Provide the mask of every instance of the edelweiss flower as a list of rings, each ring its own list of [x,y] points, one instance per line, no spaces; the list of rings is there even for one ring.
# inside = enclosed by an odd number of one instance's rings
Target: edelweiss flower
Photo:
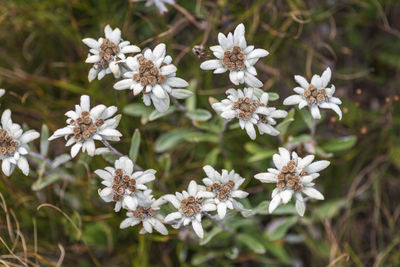
[[[163,203],[162,199],[155,200],[151,194],[152,190],[145,190],[147,191],[137,193],[139,201],[137,208],[134,210],[129,210],[126,214],[129,218],[124,219],[121,223],[120,226],[121,229],[126,228],[130,226],[134,226],[142,222],[143,227],[140,232],[141,234],[148,233],[152,233],[153,228],[163,235],[167,235],[168,231],[162,222],[163,222],[164,218],[161,214],[159,214],[160,207]]]
[[[148,107],[152,101],[156,109],[160,112],[164,112],[168,110],[170,102],[169,94],[174,95],[174,88],[178,87],[179,88],[187,87],[188,83],[183,79],[176,77],[175,78],[177,69],[172,63],[172,58],[166,54],[166,48],[165,44],[159,44],[153,49],[155,50],[148,49],[142,54],[127,58],[126,63],[130,70],[123,75],[126,79],[121,80],[114,85],[114,88],[118,90],[131,89],[134,95],[137,95],[143,91],[143,101]]]
[[[248,196],[248,193],[244,191],[238,189],[243,183],[246,180],[243,178],[233,170],[229,172],[227,170],[223,169],[221,174],[212,167],[208,165],[202,168],[207,175],[207,177],[203,179],[203,182],[206,186],[206,191],[214,193],[213,200],[217,207],[217,211],[220,219],[224,218],[226,214],[226,209],[237,209],[241,211],[242,207],[241,203],[237,202],[234,198],[244,198]]]
[[[0,89],[0,97],[2,97],[5,93],[5,89]]]
[[[191,181],[188,187],[188,191],[184,191],[181,193],[178,192],[174,195],[170,194],[163,197],[164,199],[169,201],[178,211],[170,214],[165,217],[165,222],[174,222],[173,227],[177,229],[183,225],[185,226],[191,223],[194,230],[197,235],[201,238],[203,238],[204,234],[201,222],[202,212],[215,211],[216,207],[212,199],[206,199],[213,197],[214,193],[205,191],[203,187],[197,185],[195,181]],[[174,221],[179,220],[176,222]]]
[[[331,109],[338,114],[340,120],[342,117],[342,113],[338,105],[342,103],[340,99],[332,96],[335,92],[335,86],[331,84],[331,88],[327,88],[331,78],[331,71],[328,67],[323,73],[321,77],[318,75],[313,76],[310,85],[305,78],[299,75],[295,75],[295,81],[302,87],[297,87],[293,89],[298,95],[293,95],[286,98],[283,103],[285,105],[298,105],[299,109],[301,109],[306,106],[308,106],[310,110],[311,114],[314,119],[321,119],[319,108],[324,108]]]
[[[147,190],[147,186],[144,184],[155,180],[155,172],[157,171],[151,169],[144,171],[133,172],[134,166],[132,161],[127,157],[122,157],[115,161],[115,168],[111,167],[107,167],[103,170],[99,169],[94,172],[103,180],[102,184],[106,186],[103,190],[99,190],[99,194],[104,201],[109,202],[113,201],[116,202],[114,210],[117,212],[123,207],[132,210],[136,210],[139,202],[138,195],[137,193],[141,190]]]
[[[226,91],[228,97],[220,102],[212,104],[213,109],[221,113],[220,116],[226,120],[230,120],[234,118],[238,118],[241,129],[245,129],[250,138],[254,140],[256,136],[254,125],[257,125],[261,134],[266,133],[266,134],[275,135],[280,134],[272,125],[276,124],[274,118],[282,118],[286,116],[288,112],[281,110],[277,110],[274,108],[270,108],[266,106],[268,102],[268,93],[263,93],[260,100],[254,93],[254,88],[244,88],[243,92],[241,89],[236,90],[231,88]]]
[[[148,7],[152,5],[155,5],[161,14],[166,13],[168,10],[165,5],[165,3],[173,5],[176,2],[173,0],[147,0],[145,6]],[[143,0],[134,0],[132,1],[137,2],[141,1]]]
[[[66,146],[70,146],[74,144],[71,149],[71,157],[75,157],[82,147],[82,152],[86,152],[92,157],[95,153],[95,145],[94,140],[105,140],[118,141],[122,135],[119,131],[115,129],[119,123],[119,117],[109,118],[116,113],[117,109],[115,106],[107,107],[104,105],[98,105],[90,109],[90,98],[86,95],[82,95],[80,101],[80,105],[75,105],[75,111],[69,111],[65,114],[68,118],[66,121],[69,126],[56,130],[49,140],[52,140],[61,137],[65,137],[66,140],[69,135],[74,135],[68,139]]]
[[[257,73],[254,66],[259,59],[268,55],[268,51],[261,49],[254,49],[254,46],[248,46],[244,36],[245,32],[245,28],[243,24],[239,24],[235,29],[234,34],[230,33],[226,36],[220,32],[218,35],[218,40],[220,45],[210,47],[214,55],[217,59],[204,61],[200,66],[201,69],[206,70],[214,70],[215,74],[223,73],[229,70],[230,72],[229,77],[232,83],[236,85],[245,83],[251,87],[260,87],[263,85],[261,81],[256,78]]]
[[[105,34],[105,38],[100,37],[97,41],[92,38],[86,38],[82,40],[90,49],[90,52],[87,59],[86,58],[86,63],[94,63],[93,67],[90,69],[89,73],[88,78],[90,82],[97,77],[100,81],[106,74],[113,73],[115,78],[119,78],[121,74],[121,66],[117,63],[121,60],[125,59],[125,54],[130,53],[135,53],[140,52],[140,48],[134,45],[130,45],[130,41],[123,41],[121,38],[121,31],[117,28],[113,29],[108,25],[104,29]]]
[[[313,187],[314,185],[313,180],[321,175],[318,172],[329,166],[330,162],[325,160],[318,161],[311,163],[314,159],[314,155],[309,155],[303,158],[298,157],[298,156],[294,151],[291,158],[289,151],[284,148],[279,148],[279,154],[274,154],[273,161],[276,168],[269,168],[268,172],[256,174],[254,177],[264,183],[276,183],[277,188],[274,189],[272,193],[272,199],[269,206],[269,212],[272,213],[281,203],[285,204],[289,202],[294,194],[296,198],[296,209],[299,215],[303,217],[305,210],[305,199],[303,199],[301,192],[309,197],[320,200],[324,199],[323,195]]]
[[[24,156],[28,154],[29,149],[27,144],[33,140],[38,138],[40,134],[34,130],[30,130],[23,133],[21,126],[17,124],[12,122],[11,115],[11,111],[8,109],[3,112],[1,119],[0,136],[0,158],[2,161],[2,169],[3,173],[7,176],[11,175],[14,170],[16,165],[22,171],[24,175],[29,175],[29,165],[27,160]]]

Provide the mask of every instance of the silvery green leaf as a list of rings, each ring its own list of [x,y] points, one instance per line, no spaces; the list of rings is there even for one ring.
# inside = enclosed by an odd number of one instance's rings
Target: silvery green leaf
[[[136,129],[132,137],[130,147],[129,153],[129,157],[133,162],[134,163],[136,162],[141,140],[141,136],[139,131],[140,130]]]
[[[202,109],[194,109],[196,110],[188,111],[186,114],[186,116],[193,120],[201,121],[205,121],[209,120],[212,116],[210,112],[206,110]]]
[[[139,103],[132,103],[134,104],[129,104],[124,107],[123,109],[123,113],[125,113],[125,114],[137,117],[141,117],[142,116],[147,117],[151,114],[153,109],[150,107],[143,105],[145,104]]]
[[[265,253],[265,249],[262,243],[260,243],[257,239],[250,235],[245,233],[242,233],[237,235],[237,239],[246,246],[254,252],[260,254],[261,254]]]
[[[177,109],[173,106],[170,106],[168,110],[166,112],[162,113],[156,110],[155,110],[151,113],[149,117],[149,121],[153,121],[157,119],[168,115],[174,112]]]
[[[171,94],[174,97],[178,99],[184,99],[189,97],[193,95],[193,92],[189,90],[183,89],[172,89]]]
[[[56,168],[61,165],[67,162],[71,159],[71,156],[68,154],[64,154],[57,156],[53,161],[52,166],[50,167],[55,168]]]
[[[41,130],[40,148],[40,154],[44,156],[46,156],[48,152],[49,142],[48,140],[49,136],[49,130],[46,124],[43,124]]]
[[[61,177],[57,174],[52,174],[48,176],[46,176],[43,178],[39,179],[33,183],[31,187],[32,189],[32,190],[36,191],[40,190],[49,185],[59,180],[60,178]]]
[[[181,143],[185,138],[185,136],[189,134],[194,132],[194,130],[192,129],[176,129],[165,133],[158,138],[155,144],[155,148],[156,152],[163,152],[170,149],[175,147]]]

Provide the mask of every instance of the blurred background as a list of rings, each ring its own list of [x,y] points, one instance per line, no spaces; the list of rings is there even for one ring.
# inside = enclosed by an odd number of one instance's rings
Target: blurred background
[[[210,164],[217,168],[234,169],[246,178],[245,190],[251,193],[245,205],[256,209],[256,215],[247,218],[237,214],[226,219],[237,234],[233,236],[205,221],[206,239],[200,242],[188,229],[179,232],[170,228],[170,236],[140,235],[138,226],[120,230],[119,225],[125,216],[124,212],[114,213],[112,204],[104,203],[97,194],[101,181],[92,171],[109,165],[108,159],[98,156],[91,158],[83,154],[60,170],[66,175],[44,173],[43,169],[34,167],[38,162],[31,162],[31,175],[25,178],[18,169],[11,177],[0,176],[0,264],[13,266],[310,266],[400,266],[400,193],[400,116],[399,94],[400,78],[400,2],[396,0],[339,0],[335,1],[299,0],[282,1],[246,0],[181,0],[175,5],[167,5],[168,12],[161,16],[155,6],[146,7],[144,3],[125,0],[42,0],[38,1],[2,0],[0,6],[0,88],[6,88],[6,93],[1,99],[1,110],[12,109],[14,121],[39,131],[45,123],[51,132],[65,125],[64,113],[74,107],[82,94],[90,94],[92,104],[116,105],[123,116],[119,128],[125,137],[115,147],[127,154],[134,129],[140,129],[141,140],[137,163],[142,167],[157,169],[157,181],[153,186],[155,196],[185,189],[191,179],[203,179],[202,166]],[[288,110],[282,103],[296,85],[292,76],[299,74],[309,78],[329,66],[333,71],[332,81],[342,102],[343,119],[339,121],[333,112],[327,111],[317,130],[315,147],[318,158],[330,158],[331,165],[316,182],[325,196],[326,201],[309,203],[304,218],[296,217],[292,204],[282,207],[274,215],[267,215],[266,208],[273,185],[260,184],[253,176],[271,166],[271,157],[279,145],[278,138],[260,135],[254,142],[233,124],[225,133],[222,144],[217,139],[223,123],[210,107],[209,96],[221,100],[231,84],[227,74],[213,75],[211,71],[202,71],[199,66],[202,61],[191,51],[194,46],[204,44],[206,57],[210,56],[209,46],[217,44],[217,32],[230,32],[240,23],[245,23],[247,43],[270,51],[269,56],[260,60],[256,66],[265,91],[276,93],[281,97],[271,105]],[[85,37],[100,38],[106,24],[122,29],[122,38],[143,48],[164,42],[178,69],[177,76],[187,80],[195,96],[183,103],[188,109],[201,108],[209,110],[214,117],[205,122],[192,121],[177,110],[162,118],[151,117],[152,108],[144,107],[140,98],[135,98],[130,91],[115,91],[112,87],[116,80],[110,75],[89,84],[87,77],[91,65],[84,63],[89,49],[80,41]],[[306,112],[295,110],[291,113],[296,120],[285,130],[284,140],[287,146],[302,152],[309,141]],[[48,157],[53,158],[68,151],[62,139],[51,142]],[[32,149],[38,151],[40,142],[36,140]]]

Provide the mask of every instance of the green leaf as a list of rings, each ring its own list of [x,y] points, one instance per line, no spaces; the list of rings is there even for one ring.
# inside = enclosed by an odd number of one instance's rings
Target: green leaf
[[[312,129],[314,122],[314,120],[310,113],[310,111],[306,109],[302,109],[300,110],[299,111],[299,112],[301,115],[304,121],[307,125],[309,129]]]
[[[275,101],[279,99],[279,95],[277,93],[269,92],[268,93],[269,97],[269,101]]]
[[[209,120],[212,116],[210,112],[206,110],[202,109],[194,109],[196,110],[188,111],[186,114],[186,116],[193,120],[201,121],[205,121]]]
[[[40,190],[49,185],[59,180],[60,178],[61,177],[57,174],[51,174],[51,175],[43,177],[44,178],[39,179],[33,183],[31,187],[32,189],[32,190],[36,191]]]
[[[213,134],[198,132],[193,132],[191,133],[190,133],[185,136],[185,140],[189,142],[199,143],[200,142],[208,142],[217,143],[219,139],[217,135]]]
[[[398,146],[392,146],[391,150],[390,151],[390,158],[393,163],[399,168],[400,168],[400,147]]]
[[[276,126],[276,129],[280,132],[281,136],[285,136],[286,133],[289,125],[294,121],[295,110],[293,109],[291,109],[288,114],[283,121]]]
[[[262,201],[254,208],[242,211],[241,212],[242,216],[247,217],[254,216],[252,215],[260,214],[265,215],[269,213],[268,211],[269,201]]]
[[[158,138],[155,144],[155,148],[156,152],[163,152],[168,150],[178,145],[184,140],[185,140],[185,136],[189,134],[194,132],[194,130],[190,129],[176,129],[165,133]]]
[[[204,161],[204,165],[209,165],[213,166],[217,163],[217,159],[220,152],[220,151],[219,147],[216,147],[210,151],[206,156]]]
[[[196,96],[194,93],[196,91],[197,85],[197,80],[194,79],[189,82],[189,86],[187,89],[192,92],[193,92],[193,96],[186,99],[185,104],[188,111],[190,111],[195,110],[196,106],[197,97]]]
[[[245,146],[245,150],[251,154],[253,154],[249,157],[248,162],[255,162],[257,161],[266,159],[271,158],[276,151],[274,150],[269,150],[262,147],[254,143],[246,143]]]
[[[44,156],[46,156],[48,152],[49,142],[48,140],[49,136],[49,130],[46,124],[43,124],[41,130],[40,148],[40,154]]]
[[[205,233],[205,234],[202,240],[201,239],[200,245],[204,245],[208,243],[217,235],[222,232],[223,232],[223,229],[219,227],[215,227],[209,232]]]
[[[171,95],[176,98],[179,99],[185,99],[193,95],[193,92],[189,90],[183,89],[174,89],[171,91]]]
[[[52,164],[52,168],[56,168],[61,165],[67,162],[71,159],[71,156],[68,154],[62,154],[58,156],[54,159]]]
[[[321,219],[330,219],[334,217],[339,213],[340,209],[344,208],[346,205],[346,200],[344,199],[337,199],[335,200],[330,200],[319,206],[315,209],[314,214],[317,217]]]
[[[136,162],[141,140],[141,135],[138,129],[136,129],[132,137],[129,152],[129,157],[133,162],[134,163]]]
[[[170,106],[168,110],[166,112],[162,113],[156,110],[153,111],[149,116],[149,121],[153,121],[157,119],[171,114],[175,111],[176,111],[176,108],[174,106]]]
[[[330,152],[334,152],[346,150],[350,149],[353,145],[354,146],[357,140],[356,136],[345,136],[347,137],[338,138],[331,140],[323,144],[321,147],[324,151]]]
[[[129,104],[124,107],[123,109],[123,113],[124,113],[131,116],[138,117],[149,117],[153,110],[152,108],[141,103],[132,103],[134,104]]]
[[[250,235],[248,234],[243,233],[237,235],[237,239],[246,246],[254,252],[260,254],[261,254],[265,253],[265,249],[262,243],[261,243],[256,239]]]
[[[275,240],[282,239],[285,235],[288,230],[298,221],[298,217],[297,216],[295,217],[291,217],[286,219],[277,227],[271,232],[268,235],[270,240]]]

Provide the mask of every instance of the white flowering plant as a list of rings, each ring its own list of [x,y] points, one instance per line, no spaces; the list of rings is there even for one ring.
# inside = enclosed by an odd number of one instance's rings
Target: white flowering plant
[[[152,242],[164,242],[166,247],[179,244],[184,263],[188,258],[187,253],[192,245],[208,252],[237,261],[241,260],[240,255],[268,255],[278,264],[295,264],[284,260],[287,250],[275,241],[304,243],[304,238],[296,227],[309,227],[317,215],[324,212],[320,205],[331,204],[331,195],[323,182],[328,173],[335,171],[335,154],[349,149],[357,141],[352,135],[332,139],[327,129],[319,136],[317,127],[326,127],[327,117],[334,118],[332,111],[341,119],[345,113],[333,82],[335,77],[334,65],[316,64],[312,68],[323,73],[306,78],[283,69],[281,75],[290,75],[299,86],[269,83],[266,67],[275,50],[252,41],[255,45],[248,45],[250,22],[214,29],[211,24],[197,22],[197,18],[186,14],[186,20],[200,29],[206,27],[207,34],[200,45],[193,48],[194,55],[187,55],[189,50],[169,44],[166,35],[177,29],[146,40],[120,28],[134,31],[135,27],[111,24],[104,27],[104,37],[82,39],[81,48],[89,55],[85,59],[89,82],[84,90],[78,86],[65,87],[77,94],[61,106],[51,106],[49,117],[60,118],[63,113],[67,118],[65,122],[55,120],[42,125],[40,132],[12,121],[10,108],[2,110],[0,132],[0,159],[2,163],[2,173],[11,181],[18,168],[24,176],[33,176],[31,188],[43,203],[37,208],[51,207],[62,214],[77,234],[70,240],[82,242],[87,250],[98,242],[109,245],[104,250],[113,250],[113,243],[137,241],[132,247],[135,255]],[[155,5],[161,14],[167,15],[167,6],[178,9],[182,8],[171,0],[148,0],[144,6]],[[56,193],[60,201],[46,197],[47,191]],[[106,241],[92,237],[90,231],[103,235]],[[77,212],[63,210],[64,201]],[[82,194],[75,196],[70,188],[78,187]],[[213,70],[213,74],[227,73],[229,80],[220,75],[211,75],[207,70]],[[199,262],[205,253],[193,253]],[[131,1],[132,6],[139,7],[138,1]],[[51,81],[57,85],[64,85],[59,81]],[[1,88],[0,96],[8,92]],[[296,73],[305,71],[298,67]],[[78,212],[87,213],[82,218]],[[184,60],[191,56],[190,63]]]

